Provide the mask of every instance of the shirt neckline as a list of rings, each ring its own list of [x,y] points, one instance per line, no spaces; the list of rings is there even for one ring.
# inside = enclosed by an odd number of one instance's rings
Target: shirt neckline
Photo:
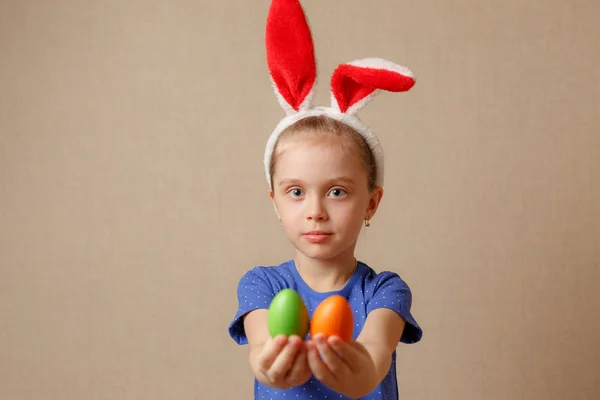
[[[294,260],[293,259],[288,261],[288,265],[292,274],[300,287],[312,298],[321,300],[333,295],[338,294],[344,297],[348,297],[357,280],[363,275],[364,263],[357,261],[357,265],[353,273],[344,286],[344,287],[339,290],[324,292],[318,292],[312,289],[304,280],[299,273]]]

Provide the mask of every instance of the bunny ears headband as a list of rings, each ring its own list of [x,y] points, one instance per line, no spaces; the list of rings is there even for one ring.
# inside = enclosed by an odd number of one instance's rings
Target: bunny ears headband
[[[316,75],[316,64],[311,33],[303,9],[298,0],[272,0],[268,14],[266,32],[266,44],[267,62],[271,78],[279,104],[287,114],[278,124],[268,139],[264,157],[264,163],[267,180],[271,186],[271,178],[269,168],[275,145],[281,132],[296,122],[306,117],[323,115],[349,125],[365,139],[375,159],[377,174],[375,181],[376,186],[383,186],[384,176],[384,162],[383,151],[377,137],[356,115],[357,111],[366,105],[381,90],[392,92],[405,92],[411,89],[415,82],[412,72],[408,69],[386,60],[375,58],[361,59],[339,65],[335,70],[330,80],[331,100],[331,107],[313,107],[311,103],[315,89]]]

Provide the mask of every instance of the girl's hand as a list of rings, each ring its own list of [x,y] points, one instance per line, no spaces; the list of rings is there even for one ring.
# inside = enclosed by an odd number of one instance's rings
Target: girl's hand
[[[286,336],[281,335],[274,338],[270,338],[265,342],[260,351],[256,356],[253,368],[257,377],[262,383],[277,389],[287,389],[304,384],[311,377],[311,372],[308,366],[307,357],[307,351],[301,338],[297,336],[292,336],[288,339]]]
[[[308,364],[314,377],[333,390],[348,397],[357,398],[367,395],[374,390],[379,383],[375,364],[366,348],[361,344],[353,340],[347,344],[340,337],[332,336],[327,339],[322,335],[317,335],[306,343],[308,350]]]

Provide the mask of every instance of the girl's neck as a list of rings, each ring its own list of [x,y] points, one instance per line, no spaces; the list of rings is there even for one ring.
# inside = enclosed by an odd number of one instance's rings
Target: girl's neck
[[[357,266],[357,261],[352,252],[340,255],[331,259],[321,260],[310,258],[298,251],[295,260],[296,267],[298,272],[306,284],[313,290],[317,292],[327,292],[341,290],[348,281],[354,272]]]

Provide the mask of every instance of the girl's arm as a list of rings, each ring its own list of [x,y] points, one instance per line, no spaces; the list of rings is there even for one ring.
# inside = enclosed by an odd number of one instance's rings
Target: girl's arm
[[[392,355],[398,344],[402,335],[405,325],[405,320],[394,311],[386,308],[379,308],[369,313],[362,330],[356,341],[362,344],[366,349],[370,355],[375,365],[377,374],[378,384],[384,379],[389,370],[392,359]]]
[[[247,314],[244,318],[244,328],[248,341],[251,356],[258,351],[259,352],[270,336],[268,329],[267,319],[268,311],[267,309],[257,309]]]
[[[251,312],[244,317],[244,328],[248,341],[250,351],[249,354],[249,360],[252,371],[260,382],[264,384],[268,384],[267,378],[259,370],[256,366],[257,357],[261,352],[265,344],[270,337],[268,330],[267,319],[268,310],[264,309],[258,309]]]

